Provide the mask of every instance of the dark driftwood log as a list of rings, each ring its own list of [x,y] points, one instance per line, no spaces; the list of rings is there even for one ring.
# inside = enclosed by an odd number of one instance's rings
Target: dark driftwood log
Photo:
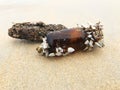
[[[25,22],[23,23],[17,23],[12,26],[8,31],[8,35],[14,38],[20,39],[24,39],[34,41],[42,41],[42,37],[46,35],[48,33],[52,31],[56,31],[64,29],[66,29],[66,27],[60,24],[46,24],[42,22],[33,23],[29,22]]]

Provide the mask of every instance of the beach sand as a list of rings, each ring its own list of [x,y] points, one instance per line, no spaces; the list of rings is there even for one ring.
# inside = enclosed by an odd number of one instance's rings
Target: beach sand
[[[47,3],[47,1],[41,4],[40,2],[37,4],[20,4],[0,5],[0,90],[120,90],[120,34],[120,12],[118,12],[120,7],[119,4],[119,0],[113,1],[115,0],[99,0],[101,1],[94,0],[88,1],[90,0],[77,0],[71,1],[65,0],[58,1],[52,0]],[[29,21],[33,22],[42,21],[46,23],[54,23],[58,24],[60,23],[69,27],[76,27],[76,24],[88,24],[86,23],[94,24],[100,20],[104,26],[105,46],[104,48],[97,48],[91,52],[83,52],[85,53],[80,52],[63,57],[58,57],[48,58],[41,56],[37,53],[36,48],[39,44],[39,43],[23,40],[14,39],[8,36],[8,29],[13,25],[12,23]]]

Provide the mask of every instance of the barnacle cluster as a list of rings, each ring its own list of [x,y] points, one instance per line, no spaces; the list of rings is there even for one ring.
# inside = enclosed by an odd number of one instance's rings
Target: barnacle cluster
[[[37,51],[43,55],[48,56],[64,56],[70,53],[74,53],[73,52],[81,50],[81,51],[94,50],[92,49],[96,46],[100,47],[100,48],[104,46],[103,40],[102,25],[99,24],[101,23],[96,23],[94,27],[90,25],[89,27],[83,27],[85,26],[74,28],[68,29],[64,29],[60,31],[57,31],[49,33],[44,37],[43,36],[43,41],[41,45],[37,48]]]

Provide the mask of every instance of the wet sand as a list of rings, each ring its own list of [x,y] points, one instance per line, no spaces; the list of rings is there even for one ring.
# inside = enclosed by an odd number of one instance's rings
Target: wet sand
[[[118,12],[119,8],[119,2],[120,1],[116,0],[116,2],[104,0],[98,1],[92,0],[92,2],[88,0],[81,1],[77,0],[73,1],[58,1],[51,0],[51,2],[39,4],[29,5],[0,5],[0,90],[57,90],[95,90],[119,90],[120,88],[120,34],[120,12]],[[46,23],[60,23],[69,27],[76,27],[78,23],[79,25],[84,24],[84,25],[88,23],[93,24],[100,20],[104,26],[105,42],[105,47],[100,49],[98,48],[91,52],[84,53],[80,52],[64,57],[56,58],[55,57],[51,58],[47,58],[39,55],[35,49],[39,44],[39,43],[22,40],[14,39],[8,36],[7,31],[12,25],[12,23],[17,22],[32,21],[30,22],[43,21]]]

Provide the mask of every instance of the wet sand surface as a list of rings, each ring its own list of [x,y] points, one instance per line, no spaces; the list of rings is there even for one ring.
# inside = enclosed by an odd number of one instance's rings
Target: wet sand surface
[[[99,1],[93,0],[76,0],[72,1],[66,0],[58,1],[52,0],[47,2],[35,4],[20,4],[0,5],[0,90],[57,90],[96,90],[120,90],[120,34],[120,15],[119,8],[120,8],[119,4],[120,4],[119,0],[116,0],[116,2],[108,0],[103,0]],[[100,49],[98,48],[91,52],[83,52],[85,53],[80,52],[64,57],[55,58],[57,57],[48,58],[41,56],[37,53],[36,48],[40,43],[23,40],[14,39],[8,36],[8,29],[13,25],[12,23],[29,21],[34,22],[38,21],[42,21],[46,23],[54,23],[58,24],[60,23],[68,27],[76,27],[76,24],[82,25],[80,24],[86,25],[87,23],[94,24],[100,20],[104,26],[105,47]]]

